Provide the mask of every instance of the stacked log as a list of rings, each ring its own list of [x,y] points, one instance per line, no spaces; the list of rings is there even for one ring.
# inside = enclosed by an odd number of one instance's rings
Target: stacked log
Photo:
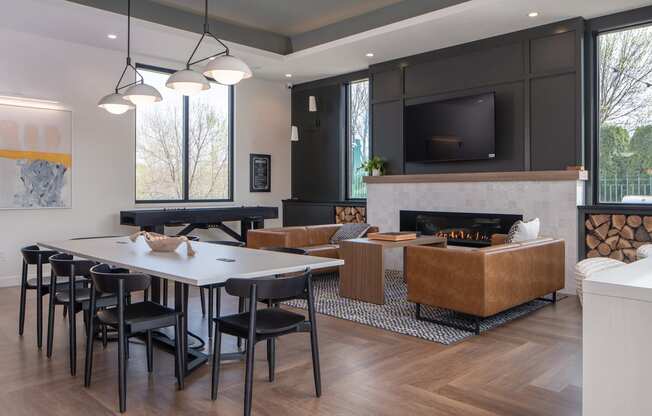
[[[629,215],[619,214],[610,215],[604,214],[588,214],[584,224],[586,232],[586,257],[608,257],[627,262],[636,261],[636,249],[642,245],[652,243],[652,216]]]
[[[366,223],[366,207],[345,206],[347,207],[340,206],[336,206],[335,209],[335,218],[336,224],[355,223]]]

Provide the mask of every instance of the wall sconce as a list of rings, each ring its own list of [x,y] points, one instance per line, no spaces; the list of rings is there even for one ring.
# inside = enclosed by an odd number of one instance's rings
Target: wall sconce
[[[308,111],[311,112],[317,112],[317,101],[315,96],[309,96],[309,102]]]
[[[291,135],[290,140],[293,142],[298,142],[299,140],[298,127],[296,126],[291,126]]]

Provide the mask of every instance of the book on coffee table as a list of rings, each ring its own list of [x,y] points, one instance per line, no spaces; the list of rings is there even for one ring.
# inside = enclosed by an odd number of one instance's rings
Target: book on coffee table
[[[416,232],[385,232],[381,233],[380,232],[376,233],[371,233],[367,235],[368,239],[374,240],[393,241],[399,241],[412,240],[417,238]]]

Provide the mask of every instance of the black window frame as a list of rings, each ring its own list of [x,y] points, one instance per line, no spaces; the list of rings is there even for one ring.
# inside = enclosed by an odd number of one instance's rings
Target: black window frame
[[[189,154],[189,115],[190,97],[184,95],[182,99],[183,105],[183,155],[182,159],[183,169],[183,180],[182,185],[183,195],[183,199],[175,199],[139,200],[136,196],[136,169],[134,169],[134,200],[136,204],[156,204],[201,203],[234,202],[234,93],[234,85],[228,87],[229,94],[228,101],[229,108],[228,110],[229,128],[228,137],[229,149],[229,169],[228,198],[224,199],[191,199],[189,196],[189,166],[188,162]],[[171,74],[177,71],[175,70],[147,64],[137,63],[135,68],[150,71]],[[134,122],[134,153],[137,148],[137,111],[135,111]],[[210,82],[217,83],[214,79],[208,78]],[[135,153],[134,154],[134,168],[136,164]]]
[[[351,197],[351,176],[349,171],[350,157],[350,87],[353,83],[368,81],[368,136],[370,156],[372,157],[372,136],[372,99],[371,95],[372,91],[372,80],[370,74],[365,74],[367,75],[347,81],[344,85],[345,95],[344,93],[345,109],[345,118],[344,157],[344,165],[345,173],[344,177],[345,183],[345,200],[352,201],[366,201],[366,198],[355,198]]]
[[[592,205],[605,207],[610,206],[634,209],[649,209],[651,205],[639,204],[632,204],[620,202],[601,202],[599,190],[600,183],[599,164],[600,143],[599,112],[599,80],[598,72],[599,62],[598,37],[603,34],[618,31],[636,28],[641,26],[652,25],[652,6],[642,8],[596,18],[587,21],[585,36],[585,79],[586,91],[585,96],[588,109],[585,116],[587,144],[585,150],[588,157],[590,173],[590,185],[587,190],[586,201]]]

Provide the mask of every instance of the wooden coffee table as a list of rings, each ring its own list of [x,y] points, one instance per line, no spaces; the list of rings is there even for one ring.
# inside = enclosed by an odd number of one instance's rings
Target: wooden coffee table
[[[415,239],[395,242],[376,240],[372,240],[365,238],[346,240],[340,242],[340,258],[346,263],[340,269],[339,294],[343,297],[379,304],[385,304],[385,268],[384,253],[385,249],[402,248],[405,252],[405,247],[417,245],[432,245],[446,247],[446,237],[420,236]]]

